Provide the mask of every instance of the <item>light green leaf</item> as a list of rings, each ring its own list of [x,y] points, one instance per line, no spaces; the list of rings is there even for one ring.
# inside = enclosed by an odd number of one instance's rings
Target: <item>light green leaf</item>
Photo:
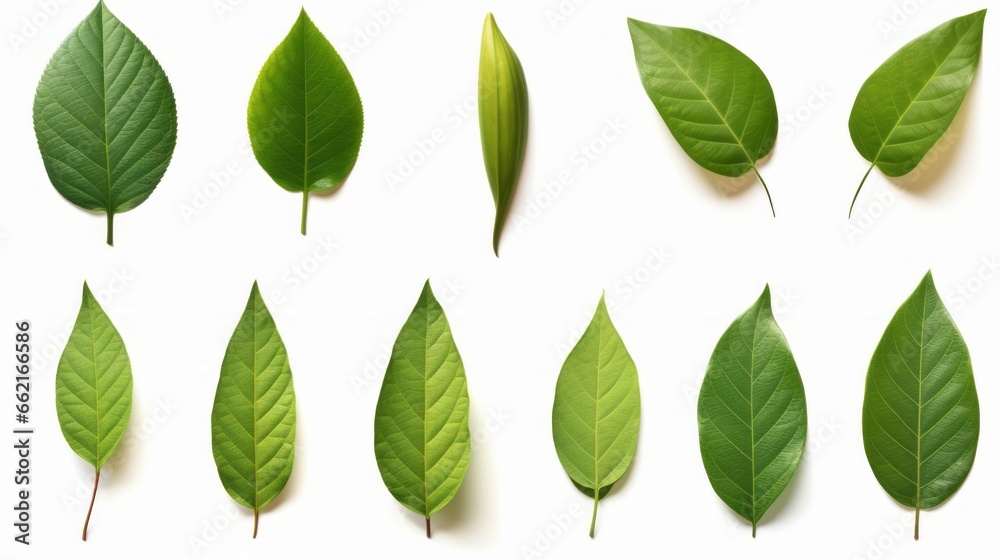
[[[878,481],[890,496],[901,504],[916,510],[914,538],[918,539],[920,511],[940,505],[958,490],[970,472],[977,449],[980,421],[979,405],[968,348],[939,296],[929,270],[918,287],[894,315],[876,349],[867,372],[862,420],[864,446],[871,467]]]
[[[698,400],[699,435],[702,457],[707,474],[717,495],[738,514],[751,522],[754,538],[758,522],[785,488],[797,469],[805,447],[807,428],[806,405],[803,384],[789,346],[772,313],[769,287],[752,306],[736,319],[723,334],[713,352]]]
[[[771,85],[762,71],[751,59],[731,45],[713,36],[691,29],[656,25],[629,18],[628,22],[637,66],[645,90],[670,131],[685,152],[698,164],[712,172],[730,177],[740,177],[753,170],[764,187],[773,215],[774,209],[768,190],[756,166],[757,162],[771,152],[776,140],[778,125],[778,114]]]
[[[594,537],[598,502],[625,473],[630,465],[637,446],[640,415],[640,397],[637,369],[622,340],[612,323],[603,294],[592,321],[565,361],[558,377],[552,415],[553,438],[559,460],[574,484],[586,495],[595,499],[589,536]],[[601,488],[595,497],[594,488]]]
[[[84,282],[82,303],[76,322],[59,362],[56,374],[56,410],[62,433],[75,453],[95,467],[95,480],[94,491],[83,530],[83,540],[87,539],[87,531],[99,480],[100,471],[116,449],[124,433],[131,413],[133,381],[130,362],[122,338],[86,284]]]
[[[407,508],[425,517],[427,538],[431,538],[430,516],[448,504],[458,491],[468,468],[470,455],[469,402],[464,367],[443,309],[435,298],[428,280],[414,308],[395,341],[376,406],[374,428],[374,446],[376,459],[383,481],[392,495]]]
[[[480,58],[478,96],[480,129],[485,166],[496,209],[493,236],[493,249],[497,256],[500,235],[511,204],[525,155],[528,129],[528,101],[525,75],[518,57],[499,29],[491,12],[484,22]]]
[[[979,62],[986,9],[948,21],[910,42],[897,51],[872,73],[862,86],[855,101],[849,120],[850,135],[856,148],[871,165],[858,187],[851,204],[851,212],[863,185],[874,167],[889,177],[899,177],[912,171],[949,127],[965,98]]]
[[[346,179],[354,167],[358,157],[363,133],[363,113],[361,99],[352,77],[343,60],[303,9],[291,30],[266,61],[253,88],[248,107],[248,127],[252,148],[257,161],[277,184],[288,191],[302,193],[301,233],[305,235],[309,196],[311,192],[338,188]]]
[[[228,345],[222,366],[211,417],[213,453],[220,478],[227,492],[237,503],[254,511],[253,538],[257,535],[259,512],[276,498],[288,481],[293,467],[296,424],[296,402],[288,356],[274,321],[255,282],[248,303]]]
[[[162,178],[171,159],[176,142],[177,122],[174,96],[166,75],[147,47],[100,2],[97,6],[60,46],[46,68],[38,86],[34,104],[34,127],[43,162],[51,183],[64,198],[83,209],[107,213],[107,244],[113,245],[113,216],[135,208],[149,197]]]

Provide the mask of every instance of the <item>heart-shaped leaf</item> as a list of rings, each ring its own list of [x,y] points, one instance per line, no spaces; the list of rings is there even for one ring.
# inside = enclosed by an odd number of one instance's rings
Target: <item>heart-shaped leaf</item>
[[[753,170],[764,187],[773,215],[774,209],[769,192],[756,166],[757,162],[771,152],[776,140],[778,125],[778,114],[771,85],[762,71],[751,59],[731,45],[713,36],[691,29],[656,25],[629,18],[628,22],[636,61],[643,87],[672,134],[685,152],[698,164],[712,172],[730,177],[740,177]]]
[[[482,148],[486,170],[496,209],[493,236],[493,249],[497,256],[500,234],[511,204],[522,166],[526,149],[528,125],[528,101],[525,75],[518,57],[499,29],[492,14],[487,14],[483,29],[479,70],[478,105]]]
[[[929,271],[915,290],[894,315],[876,349],[867,372],[862,420],[864,446],[871,467],[878,481],[890,496],[904,506],[916,509],[914,539],[918,539],[920,511],[940,505],[957,491],[970,472],[977,450],[980,420],[979,405],[968,348],[942,301]]]
[[[374,428],[374,447],[377,464],[386,487],[402,505],[425,517],[427,538],[431,536],[430,517],[450,502],[459,489],[468,468],[470,455],[469,400],[464,367],[443,309],[435,297],[427,281],[414,308],[395,341],[376,406]]]
[[[38,86],[34,104],[34,128],[45,168],[52,184],[61,195],[75,205],[87,210],[105,212],[107,216],[107,244],[113,245],[113,216],[135,208],[149,197],[162,178],[173,154],[177,131],[176,108],[172,89],[162,68],[144,44],[110,12],[102,1],[59,47],[46,68]]]
[[[95,482],[90,504],[84,525],[82,537],[85,541],[102,468],[117,447],[125,431],[131,413],[133,381],[130,362],[122,338],[86,284],[84,282],[82,303],[76,322],[58,364],[56,375],[56,410],[62,433],[74,452],[95,467]]]
[[[625,473],[630,465],[637,446],[640,415],[640,395],[637,368],[612,322],[602,295],[592,321],[566,359],[558,377],[552,415],[553,438],[557,454],[564,469],[580,491],[594,500],[590,537],[594,536],[598,502]],[[594,488],[601,489],[595,495]]]
[[[301,233],[305,235],[309,193],[337,188],[348,178],[358,158],[363,132],[363,113],[361,99],[352,77],[343,60],[303,9],[289,33],[266,61],[253,88],[248,107],[248,127],[253,152],[260,165],[279,186],[289,191],[302,193]]]
[[[851,212],[867,177],[876,166],[888,177],[899,177],[913,170],[949,127],[964,100],[979,62],[986,9],[948,21],[900,48],[870,75],[862,86],[855,101],[849,120],[850,134],[856,149],[871,164],[858,187],[851,204]]]
[[[713,352],[698,400],[699,437],[703,462],[711,483],[718,496],[738,514],[751,523],[754,538],[758,522],[785,488],[797,469],[805,447],[807,428],[805,393],[799,372],[787,342],[772,313],[769,287],[750,308],[736,319],[723,334]]]
[[[296,425],[296,409],[291,370],[285,346],[255,281],[248,303],[228,345],[222,366],[211,417],[213,454],[223,486],[235,502],[254,511],[253,539],[257,536],[259,512],[276,498],[288,481],[293,467]]]

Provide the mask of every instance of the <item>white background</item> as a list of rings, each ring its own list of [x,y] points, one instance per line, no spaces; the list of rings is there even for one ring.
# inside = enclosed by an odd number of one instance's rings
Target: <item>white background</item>
[[[306,9],[347,60],[365,105],[365,136],[356,170],[336,195],[312,199],[308,237],[298,234],[300,198],[276,186],[247,152],[246,102],[259,68],[296,19],[299,2],[250,0],[109,1],[109,7],[146,42],[170,76],[178,103],[179,137],[173,162],[152,198],[116,220],[116,247],[104,246],[104,219],[71,206],[49,185],[35,143],[30,113],[36,82],[59,43],[94,6],[90,0],[16,0],[0,6],[4,186],[0,190],[0,319],[12,344],[15,320],[31,320],[35,339],[33,546],[12,545],[13,477],[4,473],[2,555],[14,558],[269,558],[322,553],[334,557],[523,558],[538,546],[548,558],[668,557],[735,558],[982,558],[995,543],[1000,445],[997,319],[1000,314],[1000,281],[985,263],[1000,257],[993,162],[998,115],[988,93],[996,74],[997,14],[987,18],[984,57],[969,96],[945,140],[913,176],[893,182],[873,171],[850,223],[845,220],[851,197],[868,164],[854,151],[846,124],[855,93],[867,75],[902,44],[948,19],[988,6],[984,1],[846,0],[835,2],[724,0],[693,2],[565,0],[559,1],[307,1]],[[909,516],[875,482],[862,447],[860,412],[868,360],[889,319],[929,267],[969,345],[983,409],[979,455],[966,485],[945,505],[922,516],[922,541],[914,544]],[[761,522],[757,536],[713,494],[699,456],[695,402],[707,360],[720,334],[771,283],[775,310],[805,379],[810,423],[808,453],[785,494]],[[455,501],[434,518],[434,539],[423,538],[423,520],[398,505],[382,485],[373,456],[372,416],[389,348],[428,276],[446,310],[467,369],[476,444],[467,478]],[[756,181],[728,181],[697,168],[674,142],[639,84],[625,18],[710,30],[754,58],[772,82],[783,126],[774,154],[760,166],[776,203],[775,220]],[[258,540],[251,541],[252,514],[236,508],[219,482],[210,447],[210,411],[223,353],[255,278],[259,280],[289,351],[298,399],[297,455],[292,479],[277,502],[262,513]],[[603,289],[640,374],[644,410],[639,448],[629,475],[601,505],[595,541],[588,538],[589,504],[564,475],[550,441],[551,398],[564,355],[589,320]],[[83,279],[88,280],[126,341],[136,379],[130,432],[102,480],[87,544],[78,540],[93,472],[62,440],[53,406],[55,362],[78,310]],[[482,22],[489,9],[521,58],[529,83],[531,111],[528,157],[497,259],[490,249],[493,206],[481,160],[474,100]],[[407,178],[391,187],[386,174],[399,171],[401,157],[418,162]],[[600,143],[608,121],[625,127],[613,141]],[[438,129],[432,155],[413,154]],[[14,453],[7,448],[3,472],[13,471]],[[553,519],[571,517],[564,531]]]

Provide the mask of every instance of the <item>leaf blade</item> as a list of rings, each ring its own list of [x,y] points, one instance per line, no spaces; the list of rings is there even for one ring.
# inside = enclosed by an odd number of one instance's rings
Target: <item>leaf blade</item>
[[[294,461],[296,422],[295,396],[290,365],[285,347],[272,317],[255,282],[245,309],[229,342],[221,369],[211,416],[213,453],[220,479],[227,492],[237,503],[258,513],[278,496],[290,477]]]
[[[699,439],[704,466],[714,490],[731,509],[751,523],[754,537],[758,522],[791,480],[804,452],[807,427],[806,404],[803,384],[789,346],[772,314],[769,287],[765,288],[759,299],[727,328],[713,352],[698,400]]]
[[[705,169],[729,177],[740,177],[753,170],[767,192],[767,187],[757,170],[756,163],[772,151],[777,136],[778,116],[773,91],[767,78],[759,67],[749,57],[728,43],[698,30],[657,25],[629,18],[628,23],[637,67],[643,87],[673,136],[688,156]]]
[[[303,9],[292,28],[265,62],[254,85],[248,105],[247,120],[252,149],[259,164],[278,185],[289,191],[303,193],[302,230],[304,235],[309,192],[339,188],[353,170],[359,155],[364,125],[362,102],[353,78],[344,61]]]
[[[949,127],[962,104],[974,77],[979,63],[986,10],[981,10],[946,22],[906,44],[887,59],[869,76],[859,90],[847,125],[856,149],[872,165],[888,177],[898,177],[913,171]],[[867,172],[855,194],[851,210],[867,177]]]
[[[886,492],[902,505],[920,510],[936,507],[957,492],[971,470],[978,444],[980,415],[978,398],[968,349],[937,291],[929,271],[915,290],[894,315],[873,355],[866,379],[862,421],[865,450],[874,475]],[[919,515],[915,524],[915,539],[919,530]]]
[[[108,213],[108,245],[113,244],[112,225],[114,215],[133,209],[146,200],[160,182],[172,157],[177,134],[176,105],[168,78],[148,48],[101,2],[62,43],[47,66],[39,83],[34,102],[33,119],[37,142],[50,182],[65,199],[86,210]]]
[[[379,471],[388,490],[404,506],[428,519],[451,501],[459,489],[468,468],[471,448],[468,420],[469,400],[464,367],[443,309],[435,297],[428,280],[413,310],[401,329],[393,348],[376,406],[374,428],[374,448]]]
[[[56,378],[56,410],[62,433],[74,452],[100,471],[120,443],[131,414],[133,381],[130,361],[121,336],[90,290],[84,282],[82,304],[75,324],[57,367]]]
[[[478,89],[478,104],[482,149],[488,179],[496,210],[493,233],[493,249],[497,257],[501,232],[510,207],[521,171],[526,150],[528,129],[528,103],[526,79],[520,60],[500,30],[491,12],[484,22],[481,47]]]
[[[558,377],[552,413],[553,441],[561,464],[576,487],[586,495],[595,499],[595,519],[597,501],[605,496],[612,485],[622,477],[629,467],[637,447],[641,407],[637,368],[612,322],[603,295],[590,324],[566,359]],[[601,489],[594,497],[594,488]]]

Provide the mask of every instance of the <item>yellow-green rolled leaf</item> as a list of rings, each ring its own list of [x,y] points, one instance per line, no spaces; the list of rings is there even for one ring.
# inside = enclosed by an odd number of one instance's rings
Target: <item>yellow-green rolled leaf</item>
[[[492,14],[488,14],[484,25],[480,60],[478,96],[480,128],[485,166],[496,209],[493,236],[493,250],[498,255],[499,240],[503,225],[509,210],[523,162],[527,139],[528,109],[527,86],[522,66],[516,54],[499,29]]]

